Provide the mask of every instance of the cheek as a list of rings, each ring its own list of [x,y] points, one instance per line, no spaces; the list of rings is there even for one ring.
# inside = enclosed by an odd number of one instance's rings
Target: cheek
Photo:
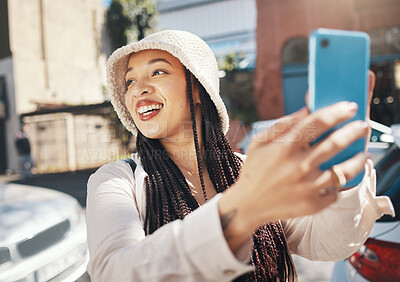
[[[136,123],[135,117],[135,113],[133,100],[132,100],[130,95],[127,93],[124,98],[125,103],[126,107],[128,110],[133,119],[134,119],[135,123]]]
[[[177,110],[184,111],[188,111],[190,114],[190,104],[187,92],[186,91],[186,87],[182,85],[180,85],[175,88],[174,98],[173,96],[176,106]]]
[[[136,115],[135,112],[134,108],[134,104],[132,100],[129,95],[126,94],[124,99],[125,101],[126,109],[127,107],[128,111],[132,118],[134,122],[137,127],[140,127],[140,121]],[[139,129],[140,131],[140,128]]]
[[[125,104],[129,111],[131,111],[131,104],[132,104],[129,93],[127,92],[124,96],[124,98]]]

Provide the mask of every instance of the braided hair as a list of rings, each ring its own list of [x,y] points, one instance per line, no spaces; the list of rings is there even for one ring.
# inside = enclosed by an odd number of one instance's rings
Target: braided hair
[[[137,150],[144,168],[148,175],[145,180],[146,190],[146,213],[144,227],[146,234],[151,234],[162,226],[177,219],[182,219],[199,206],[190,189],[182,173],[163,147],[158,139],[149,139],[139,132],[137,138]],[[223,192],[237,180],[243,162],[232,150],[223,132],[220,119],[215,105],[202,85],[196,81],[199,86],[199,91],[203,118],[202,129],[203,134],[205,163],[211,180],[217,193]],[[293,274],[293,267],[281,224],[277,222],[272,222],[261,227],[253,233],[253,247],[251,261],[255,267],[255,271],[240,276],[234,281],[287,281]],[[189,101],[198,168],[205,201],[207,201],[205,190],[201,157],[198,141],[193,98],[191,73],[186,69],[185,71],[188,97]]]

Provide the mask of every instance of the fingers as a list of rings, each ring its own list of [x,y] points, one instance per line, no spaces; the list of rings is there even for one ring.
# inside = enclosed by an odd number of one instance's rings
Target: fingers
[[[338,182],[338,177],[342,177],[338,173],[342,174],[345,179],[346,183],[355,177],[364,169],[368,154],[363,153],[359,153],[353,157],[337,165],[335,165],[336,169],[334,170],[330,169],[322,171],[316,172],[306,180],[309,182],[309,192],[314,195],[324,196],[328,194],[333,194],[338,192],[337,186]],[[334,187],[334,189],[329,189],[330,187]],[[343,187],[345,183],[342,183]]]
[[[336,201],[341,190],[336,187],[335,178],[342,174],[344,178],[348,181],[355,177],[364,169],[367,155],[363,153],[361,153],[348,160],[335,166],[336,170],[327,170],[313,174],[314,177],[309,178],[301,185],[295,185],[295,187],[292,191],[298,195],[296,202],[300,203],[298,210],[305,214],[313,214],[325,208]]]
[[[312,177],[305,180],[302,184],[293,189],[293,193],[297,195],[296,201],[303,204],[298,208],[303,210],[304,214],[312,214],[321,210],[325,208],[329,205],[336,201],[338,193],[336,189],[330,189],[332,183],[330,171],[326,170],[327,171],[315,171]],[[325,193],[320,193],[324,190],[329,190]]]
[[[330,129],[339,124],[349,119],[355,115],[357,111],[358,107],[356,103],[345,102],[341,102],[324,108],[319,110],[303,119],[300,123],[291,130],[284,137],[286,141],[297,143],[299,147],[303,148],[311,142],[315,140],[319,136],[326,132]]]
[[[299,196],[297,200],[303,204],[299,206],[299,209],[303,209],[305,214],[313,214],[325,208],[336,201],[341,190],[335,187],[335,177],[337,177],[336,172],[332,170],[326,170],[313,175],[317,177],[311,178],[300,187],[296,187],[296,190],[302,189],[303,193],[298,193]],[[366,158],[366,154],[360,153],[352,158],[336,166],[336,171],[340,171],[344,178],[351,180],[361,172],[365,166]]]
[[[324,196],[328,194],[341,192],[346,184],[360,173],[364,169],[365,165],[368,155],[363,153],[360,153],[352,158],[338,165],[333,166],[331,169],[325,171],[325,174],[330,174],[331,181],[325,184],[329,187],[320,189],[319,192],[320,196]]]
[[[346,148],[350,145],[355,141],[367,135],[369,130],[369,126],[367,122],[361,121],[355,121],[347,124],[341,128],[337,130],[332,133],[325,139],[321,142],[315,145],[309,152],[308,156],[306,157],[312,166],[318,166],[326,161],[327,161]]]
[[[308,115],[308,110],[305,106],[296,112],[281,119],[267,130],[265,130],[256,134],[252,137],[251,143],[261,143],[270,142],[277,139],[282,135],[286,133],[297,124],[301,120]]]
[[[308,104],[309,106],[309,91],[307,91],[305,97],[305,103],[307,107],[308,108],[309,108]]]
[[[362,153],[358,154],[352,158],[340,164],[336,165],[342,172],[347,181],[347,182],[357,176],[365,167],[366,160],[368,159],[368,154]]]

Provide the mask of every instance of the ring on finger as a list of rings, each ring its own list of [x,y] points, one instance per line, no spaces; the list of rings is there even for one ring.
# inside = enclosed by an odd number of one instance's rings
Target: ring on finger
[[[336,190],[340,191],[346,185],[347,181],[345,176],[343,172],[339,166],[335,165],[330,168],[330,169],[332,177],[332,185]]]
[[[337,166],[335,165],[330,168],[332,181],[332,186],[319,190],[319,195],[324,196],[334,192],[338,192],[342,190],[342,188],[346,185],[347,181],[345,176],[342,170]]]

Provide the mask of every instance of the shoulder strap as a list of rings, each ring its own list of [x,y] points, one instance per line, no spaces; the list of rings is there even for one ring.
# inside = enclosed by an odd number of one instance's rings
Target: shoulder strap
[[[134,174],[137,165],[136,164],[131,158],[128,158],[124,160],[125,162],[129,164]]]

